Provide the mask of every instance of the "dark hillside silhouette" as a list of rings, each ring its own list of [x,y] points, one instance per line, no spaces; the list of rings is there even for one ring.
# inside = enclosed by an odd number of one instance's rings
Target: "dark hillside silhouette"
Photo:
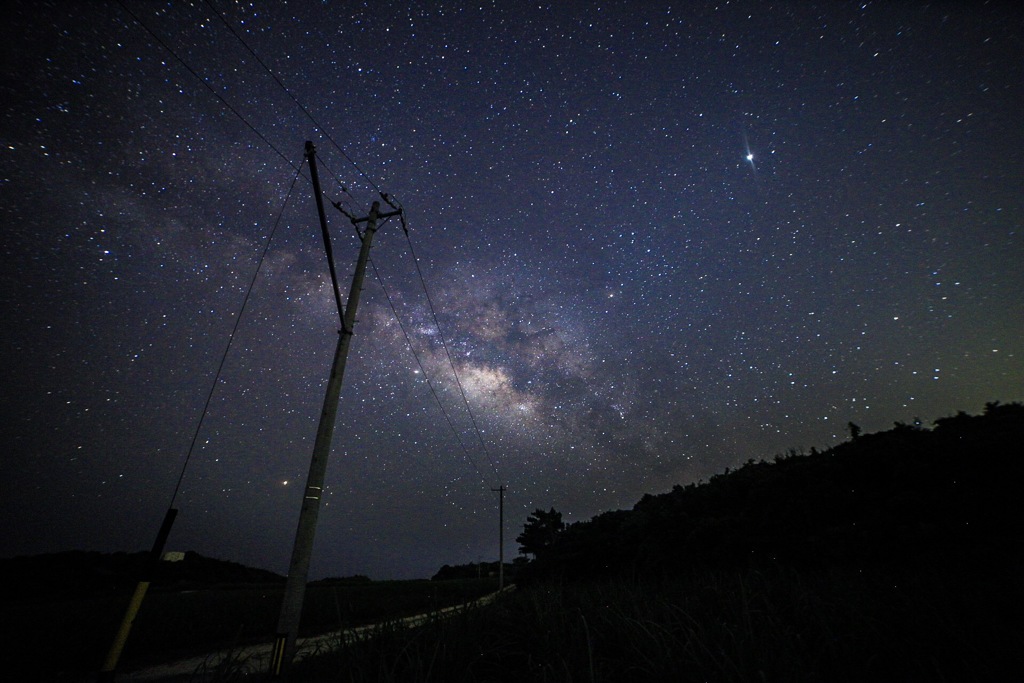
[[[1020,487],[1024,476],[1024,405],[991,403],[979,417],[963,413],[936,420],[933,429],[899,423],[887,431],[870,434],[851,429],[852,439],[826,451],[776,457],[773,463],[749,461],[738,470],[714,476],[706,483],[676,486],[668,493],[644,496],[631,510],[608,512],[561,530],[549,545],[538,550],[526,578],[667,577],[690,568],[746,569],[781,564],[797,567],[913,567],[927,562],[961,570],[1014,572],[1023,568],[1024,506]]]
[[[66,552],[0,560],[0,582],[8,600],[37,600],[40,596],[81,598],[90,595],[108,594],[132,589],[138,580],[149,556],[148,552],[106,554],[97,552],[70,551]],[[282,583],[285,578],[270,571],[245,566],[238,563],[205,557],[194,552],[186,552],[183,561],[158,563],[153,583],[154,587],[167,586],[195,588],[223,584]]]

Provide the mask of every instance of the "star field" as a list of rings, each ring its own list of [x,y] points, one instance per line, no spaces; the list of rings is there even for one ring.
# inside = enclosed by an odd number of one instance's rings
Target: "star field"
[[[1011,3],[607,3],[386,3],[125,3],[17,2],[3,26],[0,182],[4,439],[1,554],[16,555],[79,548],[112,551],[148,548],[168,505],[232,330],[239,322],[174,505],[181,510],[169,546],[285,572],[339,323],[306,168],[293,185],[306,139],[316,143],[326,198],[363,217],[380,189],[402,202],[429,300],[397,219],[380,227],[362,300],[344,384],[311,575],[423,578],[443,565],[497,559],[497,485],[506,484],[506,559],[516,555],[515,535],[530,511],[554,506],[574,522],[755,458],[838,443],[851,420],[868,431],[1024,398],[1024,136],[1018,104],[1024,100],[1024,14]],[[359,246],[351,224],[328,205],[335,260],[346,292]]]

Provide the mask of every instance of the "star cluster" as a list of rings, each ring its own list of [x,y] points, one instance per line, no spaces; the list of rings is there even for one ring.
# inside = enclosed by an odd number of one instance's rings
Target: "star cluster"
[[[869,431],[1024,397],[1024,193],[1024,130],[1018,120],[1024,93],[1023,14],[1009,2],[974,5],[910,3],[551,3],[242,3],[221,1],[15,4],[3,26],[0,212],[3,219],[4,457],[0,463],[5,556],[68,549],[133,550],[149,546],[184,467],[171,545],[284,572],[339,324],[303,152],[304,140],[315,142],[326,199],[361,217],[383,190],[405,206],[409,234],[392,218],[377,233],[343,389],[312,574],[427,577],[440,566],[497,557],[497,485],[506,484],[506,557],[515,556],[514,532],[532,509],[554,507],[576,521],[756,458],[843,441],[849,421]],[[352,224],[327,204],[334,255],[346,291],[359,245]]]

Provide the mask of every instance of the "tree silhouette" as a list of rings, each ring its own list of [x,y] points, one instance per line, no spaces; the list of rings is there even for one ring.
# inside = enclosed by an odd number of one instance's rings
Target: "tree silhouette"
[[[851,421],[852,422],[848,422],[848,430],[850,434],[852,440],[856,440],[860,436],[862,431],[860,426],[857,425]]]
[[[538,509],[527,518],[523,531],[516,539],[520,546],[520,553],[524,555],[531,554],[536,558],[546,550],[551,547],[557,537],[565,528],[561,513],[552,508],[548,512]]]

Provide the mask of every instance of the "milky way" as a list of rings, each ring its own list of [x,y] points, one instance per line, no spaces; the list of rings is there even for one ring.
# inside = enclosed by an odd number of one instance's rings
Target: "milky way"
[[[232,344],[173,504],[181,510],[169,546],[285,572],[339,322],[303,154],[305,140],[316,143],[326,199],[361,217],[382,190],[405,206],[409,236],[393,218],[378,231],[342,395],[313,564],[313,576],[423,577],[448,564],[497,559],[497,485],[506,484],[506,558],[529,511],[554,507],[576,521],[754,459],[839,443],[851,421],[868,431],[1024,398],[1024,241],[1023,14],[1010,4],[724,3],[391,4],[363,9],[350,3],[17,3],[4,22],[0,214],[3,218],[2,318],[4,363],[3,555],[72,549],[133,550],[148,548],[174,491],[229,338]],[[347,290],[359,244],[351,223],[327,204],[341,286]]]

